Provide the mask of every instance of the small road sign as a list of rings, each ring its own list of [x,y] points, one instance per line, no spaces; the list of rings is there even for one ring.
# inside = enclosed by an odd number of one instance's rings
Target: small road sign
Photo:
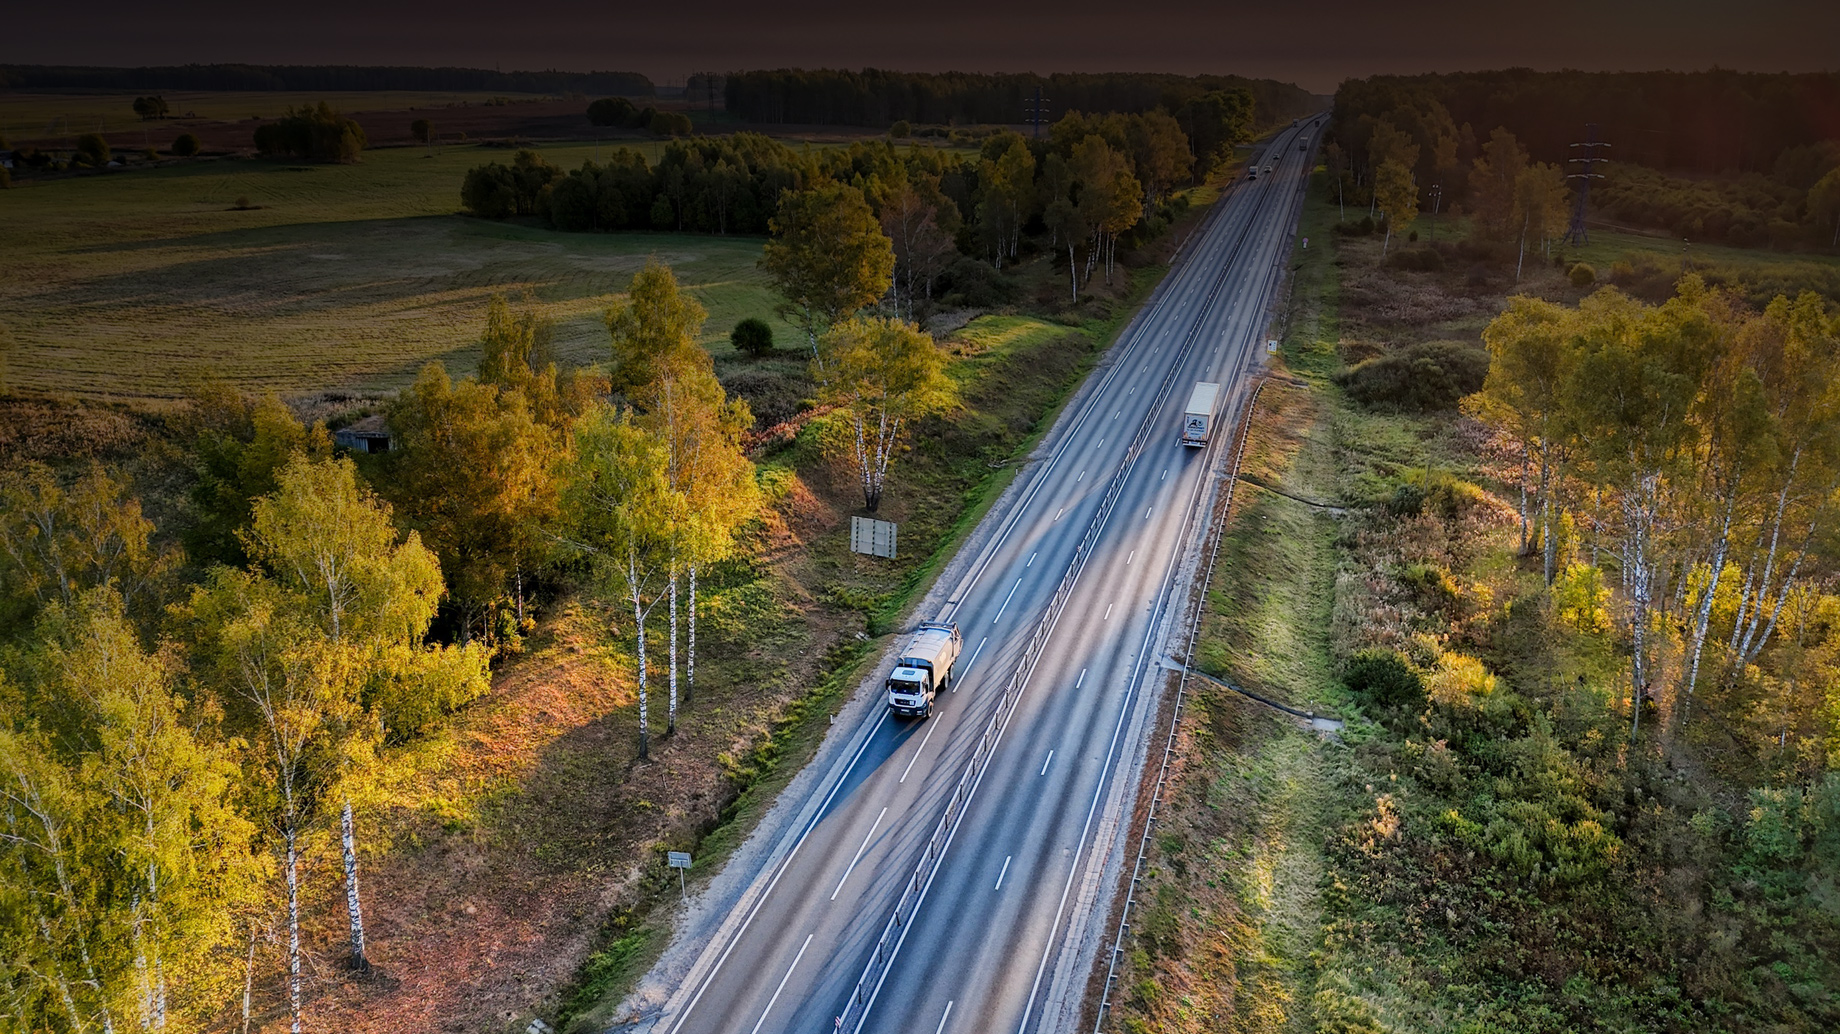
[[[667,856],[668,866],[680,871],[680,899],[687,902],[687,894],[683,872],[691,867],[692,863],[691,855],[686,852],[668,851]]]

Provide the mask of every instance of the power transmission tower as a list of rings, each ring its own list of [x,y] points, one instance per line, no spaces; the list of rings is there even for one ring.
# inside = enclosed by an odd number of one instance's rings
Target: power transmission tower
[[[1034,137],[1039,138],[1041,128],[1045,120],[1047,99],[1042,96],[1041,86],[1036,85],[1032,107],[1025,108],[1026,120],[1032,124]]]
[[[1573,214],[1565,239],[1567,244],[1582,246],[1588,242],[1585,220],[1591,179],[1604,179],[1603,175],[1592,171],[1596,163],[1608,162],[1608,158],[1596,156],[1595,148],[1608,148],[1611,144],[1596,140],[1598,124],[1590,123],[1587,127],[1587,141],[1571,143],[1571,148],[1583,148],[1582,156],[1570,158],[1569,163],[1581,163],[1580,171],[1568,174],[1567,179],[1578,181],[1576,200]]]

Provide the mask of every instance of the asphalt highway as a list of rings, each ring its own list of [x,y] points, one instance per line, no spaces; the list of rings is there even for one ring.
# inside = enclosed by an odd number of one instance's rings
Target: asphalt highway
[[[1214,467],[1231,442],[1247,377],[1262,356],[1272,297],[1291,249],[1302,189],[1320,129],[1308,120],[1266,144],[1257,181],[1239,181],[1184,246],[1171,272],[1046,440],[1052,446],[1004,513],[938,619],[958,622],[965,644],[953,686],[924,722],[873,711],[873,728],[785,857],[761,876],[744,912],[709,946],[651,1030],[665,1034],[821,1034],[835,1030],[892,912],[1035,629],[1071,567],[1078,570],[1041,651],[920,903],[903,923],[892,963],[873,972],[867,1007],[852,1014],[849,1031],[1005,1034],[1066,1029],[1089,972],[1071,950],[1069,932],[1108,899],[1103,802],[1122,800],[1131,766],[1128,717],[1165,683],[1156,661],[1172,614],[1186,605],[1182,561],[1199,540]],[[1206,449],[1178,444],[1182,411],[1197,380],[1223,383],[1221,411]],[[1077,544],[1097,524],[1099,537],[1083,558]],[[1102,505],[1115,476],[1121,483],[1109,506]]]

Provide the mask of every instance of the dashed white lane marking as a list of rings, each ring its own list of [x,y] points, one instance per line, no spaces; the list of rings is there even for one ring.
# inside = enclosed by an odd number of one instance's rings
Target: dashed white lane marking
[[[1127,567],[1131,564],[1134,559],[1135,551],[1133,550],[1129,555],[1127,559]]]
[[[992,624],[996,623],[1000,619],[1021,583],[1022,578],[1019,576],[996,615],[993,617]]]
[[[1039,553],[1032,552],[1031,556],[1029,560],[1025,565],[1025,569],[1031,567],[1034,560]]]
[[[1108,604],[1107,610],[1106,610],[1104,618],[1101,620],[1109,620],[1109,616],[1112,611],[1114,604]]]
[[[1056,516],[1053,520],[1058,521],[1064,512],[1064,507],[1056,511],[1057,512]]]
[[[782,992],[791,974],[798,964],[809,945],[814,935],[808,934],[807,938],[783,977],[757,1023],[752,1030],[751,1034],[758,1034],[773,1006]]]
[[[1044,763],[1038,775],[1044,775],[1048,768],[1055,752],[1051,749],[1048,753],[1044,761]]]
[[[955,1003],[953,1000],[949,1000],[938,1026],[934,1034],[942,1034],[945,1025]]]
[[[1000,890],[1004,878],[1013,857],[1007,855],[993,890]]]
[[[1146,509],[1145,519],[1147,520],[1151,517],[1154,507],[1150,507]]]
[[[988,637],[984,637],[980,642],[977,648],[966,665],[966,671],[974,664],[988,640]],[[956,693],[962,676],[962,672],[952,678],[951,685],[949,692]]]
[[[862,844],[859,848],[846,870],[832,894],[830,900],[834,901],[844,884],[856,865],[860,860],[881,820],[886,814],[887,808],[883,807],[877,818],[872,824],[871,828],[866,835]]]
[[[1083,469],[1076,478],[1076,483],[1083,481],[1085,471]]]
[[[1076,689],[1079,689],[1083,684],[1084,679],[1086,676],[1088,669],[1083,668],[1081,673],[1076,683]]]
[[[1166,479],[1168,471],[1168,469],[1164,468],[1161,475],[1159,479],[1160,480]]]
[[[903,784],[914,766],[930,738],[932,732],[940,723],[936,721],[929,721],[927,732],[910,760],[898,782]]]

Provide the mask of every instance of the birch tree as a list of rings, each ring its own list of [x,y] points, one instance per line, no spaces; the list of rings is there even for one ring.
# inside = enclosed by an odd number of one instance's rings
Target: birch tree
[[[694,689],[698,570],[704,565],[721,560],[733,552],[736,529],[756,515],[761,503],[754,467],[742,448],[741,437],[754,421],[743,399],[729,400],[700,348],[683,362],[666,368],[661,378],[641,394],[644,413],[638,422],[664,443],[668,486],[683,501],[668,531],[667,589],[670,632],[668,730],[675,730],[678,696],[677,652],[680,577],[687,575],[689,624],[686,702]]]
[[[833,329],[822,342],[822,362],[813,362],[813,377],[819,381],[821,399],[845,412],[852,433],[851,452],[868,512],[876,512],[883,497],[889,465],[905,434],[919,418],[951,409],[957,402],[956,386],[944,373],[946,359],[931,337],[910,323],[880,318],[852,320]]]
[[[821,332],[870,305],[887,293],[893,278],[894,257],[892,249],[862,191],[848,184],[829,183],[804,191],[785,190],[770,225],[772,236],[764,247],[760,265],[786,300],[781,311],[805,332],[815,359]]]
[[[1580,354],[1569,395],[1574,399],[1586,449],[1604,486],[1615,495],[1620,511],[1623,588],[1628,599],[1632,650],[1632,736],[1638,731],[1642,704],[1649,694],[1651,681],[1649,627],[1661,565],[1658,553],[1664,513],[1673,501],[1669,495],[1690,459],[1697,438],[1690,417],[1710,361],[1714,335],[1710,322],[1690,305],[1677,300],[1653,311],[1610,290],[1589,297],[1580,308],[1578,343]]]
[[[326,726],[338,765],[329,778],[341,788],[341,828],[352,825],[349,783],[360,778],[370,750],[370,730],[390,734],[395,702],[415,698],[404,690],[420,683],[419,672],[457,667],[474,669],[475,676],[463,684],[473,693],[483,691],[486,653],[465,648],[421,647],[444,590],[439,562],[412,530],[399,540],[388,505],[360,487],[349,459],[318,462],[299,456],[283,469],[276,492],[257,501],[245,540],[247,551],[271,572],[292,611],[324,640],[320,670],[338,675],[325,700],[343,700],[339,724]],[[361,971],[369,968],[358,888],[354,836],[341,836],[351,941],[350,965]],[[352,710],[362,689],[379,703],[375,721],[364,721]],[[400,660],[395,667],[382,662],[393,652]]]
[[[661,439],[639,427],[625,410],[604,406],[588,411],[576,424],[575,451],[565,470],[561,509],[568,543],[591,558],[602,576],[620,585],[632,613],[636,643],[639,716],[639,759],[649,759],[649,692],[646,620],[658,598],[655,591],[660,573],[668,567],[671,527],[681,519],[684,498],[670,487],[667,447]]]
[[[1542,543],[1544,584],[1552,585],[1555,575],[1558,508],[1554,502],[1555,467],[1563,457],[1567,441],[1567,392],[1576,358],[1574,314],[1551,302],[1519,296],[1510,299],[1509,308],[1484,330],[1483,338],[1491,353],[1490,369],[1477,401],[1486,417],[1511,429],[1522,449],[1519,501],[1522,554],[1530,549],[1528,467],[1536,465],[1534,501],[1538,508],[1539,539]]]
[[[1386,218],[1386,232],[1383,241],[1383,257],[1387,252],[1393,230],[1410,224],[1416,217],[1418,192],[1411,167],[1395,158],[1390,158],[1378,166],[1375,173],[1374,200]]]

